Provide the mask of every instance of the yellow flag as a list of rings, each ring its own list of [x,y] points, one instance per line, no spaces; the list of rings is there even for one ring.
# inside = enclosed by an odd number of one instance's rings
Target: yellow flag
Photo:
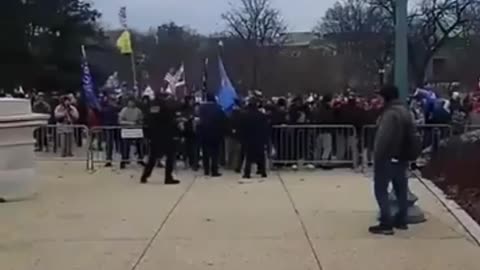
[[[131,40],[131,36],[129,31],[127,30],[125,30],[120,36],[117,41],[117,48],[119,49],[122,54],[131,54],[133,53]]]

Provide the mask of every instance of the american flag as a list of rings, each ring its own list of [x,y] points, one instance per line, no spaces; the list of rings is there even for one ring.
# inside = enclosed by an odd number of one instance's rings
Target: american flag
[[[83,56],[82,63],[82,76],[83,96],[84,96],[87,107],[91,109],[100,109],[100,105],[94,91],[94,87],[93,82],[86,55],[84,47],[82,45],[82,52]]]
[[[119,20],[122,27],[126,29],[127,27],[127,10],[126,6],[124,6],[120,8],[119,15]]]

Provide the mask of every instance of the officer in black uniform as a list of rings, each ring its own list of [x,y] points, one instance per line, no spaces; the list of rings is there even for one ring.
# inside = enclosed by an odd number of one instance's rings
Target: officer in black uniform
[[[204,176],[220,177],[219,168],[219,159],[221,146],[221,142],[223,141],[226,127],[225,123],[226,119],[225,115],[220,105],[217,104],[215,96],[211,94],[207,94],[207,102],[200,106],[199,115],[200,120],[199,121],[198,132],[202,146]]]
[[[257,170],[259,175],[264,178],[267,178],[266,167],[266,159],[265,152],[269,141],[270,127],[267,115],[261,111],[261,102],[255,98],[249,102],[244,120],[248,124],[243,125],[245,130],[243,131],[244,137],[244,147],[246,151],[246,163],[243,178],[248,179],[251,177],[251,167],[253,163],[257,163]]]
[[[148,178],[151,176],[153,169],[158,160],[166,155],[165,184],[170,185],[180,184],[180,181],[173,179],[173,172],[176,155],[176,149],[180,135],[181,123],[179,120],[179,106],[172,96],[165,94],[161,94],[159,98],[155,99],[150,107],[150,112],[146,117],[144,131],[146,137],[150,143],[150,153],[147,165],[145,167],[141,179],[141,183],[147,183]]]

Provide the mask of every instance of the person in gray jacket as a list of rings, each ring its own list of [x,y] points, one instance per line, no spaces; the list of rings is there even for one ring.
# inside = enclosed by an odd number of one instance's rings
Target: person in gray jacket
[[[408,132],[410,132],[413,125],[413,119],[407,107],[399,98],[399,91],[397,87],[393,86],[385,86],[377,93],[384,99],[385,107],[383,112],[379,119],[374,148],[374,191],[377,203],[380,209],[380,225],[369,227],[369,231],[374,234],[379,234],[390,235],[394,234],[393,227],[404,230],[408,229],[406,221],[408,204],[407,203],[408,181],[407,176],[408,158],[405,158],[405,149],[409,147],[407,143]],[[399,205],[399,213],[394,217],[391,216],[388,189],[390,182],[392,182],[394,191],[397,197]]]

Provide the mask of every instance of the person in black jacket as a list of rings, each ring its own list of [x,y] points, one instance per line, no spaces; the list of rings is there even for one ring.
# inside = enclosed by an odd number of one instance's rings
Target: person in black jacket
[[[207,102],[201,105],[199,113],[199,124],[198,131],[202,147],[204,172],[206,176],[220,177],[218,161],[220,153],[221,143],[224,137],[225,129],[225,115],[220,105],[216,104],[215,95],[207,94]]]
[[[267,177],[266,168],[265,151],[269,141],[270,132],[268,119],[266,115],[259,110],[260,103],[254,100],[249,103],[245,116],[244,135],[244,146],[246,150],[246,163],[243,178],[247,179],[251,178],[251,167],[253,163],[257,163],[257,168],[258,174],[265,178]]]
[[[180,134],[181,124],[178,119],[178,111],[179,107],[174,100],[167,96],[163,95],[152,102],[149,113],[146,117],[144,131],[146,137],[150,142],[150,153],[147,165],[145,167],[141,179],[141,183],[147,183],[148,178],[151,176],[153,169],[158,160],[166,155],[165,182],[166,185],[180,184],[180,181],[174,179],[173,176],[174,162],[175,164],[176,147]]]
[[[393,86],[384,86],[379,93],[385,101],[386,106],[379,120],[374,145],[374,192],[380,211],[380,224],[369,228],[370,233],[377,234],[391,235],[394,234],[393,227],[403,230],[408,229],[407,222],[407,215],[408,203],[407,199],[408,187],[408,179],[407,174],[408,162],[408,158],[405,153],[409,148],[414,147],[408,140],[410,133],[415,131],[413,119],[409,111],[404,104],[399,98],[399,91],[397,87]],[[388,188],[391,181],[398,203],[399,210],[394,218],[391,214],[391,205],[389,199]]]

